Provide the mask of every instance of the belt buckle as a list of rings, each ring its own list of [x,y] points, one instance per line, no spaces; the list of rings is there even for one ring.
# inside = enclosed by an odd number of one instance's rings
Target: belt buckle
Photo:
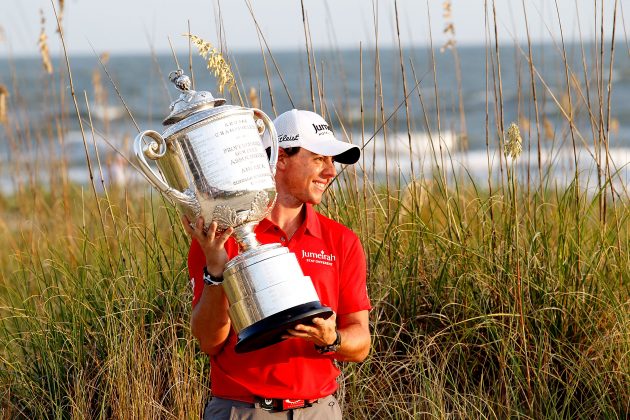
[[[261,398],[257,399],[259,400],[260,408],[267,411],[273,411],[275,407],[273,399]]]

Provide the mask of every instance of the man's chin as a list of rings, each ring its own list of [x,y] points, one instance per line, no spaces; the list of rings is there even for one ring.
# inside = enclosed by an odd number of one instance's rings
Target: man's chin
[[[322,199],[321,195],[320,197],[316,198],[317,197],[312,197],[306,202],[309,204],[313,205],[317,205],[321,203]]]

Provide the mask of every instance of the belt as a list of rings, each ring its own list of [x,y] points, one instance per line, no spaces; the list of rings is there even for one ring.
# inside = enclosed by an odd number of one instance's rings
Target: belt
[[[307,400],[301,399],[273,399],[260,397],[256,397],[255,402],[263,409],[268,411],[272,411],[276,412],[308,407],[312,406],[312,404],[316,403],[319,399],[311,399]]]

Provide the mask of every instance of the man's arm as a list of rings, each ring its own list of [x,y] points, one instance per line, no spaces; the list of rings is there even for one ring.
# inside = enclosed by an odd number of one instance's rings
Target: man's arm
[[[205,286],[200,299],[193,308],[191,319],[191,333],[198,339],[201,350],[211,356],[218,354],[221,350],[229,334],[231,325],[227,311],[229,304],[222,287],[220,286]]]
[[[231,325],[228,313],[229,303],[222,287],[204,285],[200,298],[194,305],[191,318],[191,332],[199,341],[201,350],[211,356],[220,352],[229,334]],[[208,272],[215,277],[222,276],[227,257],[224,246],[232,231],[231,227],[220,235],[216,235],[217,222],[211,224],[207,233],[203,233],[203,219],[198,219],[194,226],[190,226],[188,219],[184,216],[182,220],[187,233],[198,242],[204,255]]]
[[[335,358],[342,361],[361,362],[366,359],[369,353],[371,345],[371,337],[369,327],[369,318],[367,309],[357,312],[341,315],[337,319],[337,328],[341,337],[341,345],[335,354]]]

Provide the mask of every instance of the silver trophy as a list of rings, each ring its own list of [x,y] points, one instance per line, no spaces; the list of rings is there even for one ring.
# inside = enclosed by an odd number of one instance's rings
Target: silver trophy
[[[142,131],[134,140],[133,159],[148,181],[183,212],[193,223],[202,215],[207,229],[212,221],[217,221],[219,231],[234,227],[233,235],[239,246],[239,255],[228,262],[225,269],[223,286],[229,302],[229,316],[238,337],[235,351],[241,353],[258,349],[280,342],[283,332],[299,323],[307,323],[316,316],[326,318],[333,314],[330,308],[322,306],[310,277],[304,275],[294,254],[278,243],[261,245],[255,237],[254,228],[272,209],[276,196],[274,176],[278,153],[278,139],[272,122],[267,115],[257,109],[226,105],[224,99],[214,98],[210,92],[191,90],[190,79],[180,70],[170,73],[169,78],[182,93],[171,105],[171,113],[163,122],[167,129],[161,134],[151,130]],[[262,144],[262,135],[271,136],[272,147],[269,159]],[[155,161],[161,176],[149,165],[147,159]]]

